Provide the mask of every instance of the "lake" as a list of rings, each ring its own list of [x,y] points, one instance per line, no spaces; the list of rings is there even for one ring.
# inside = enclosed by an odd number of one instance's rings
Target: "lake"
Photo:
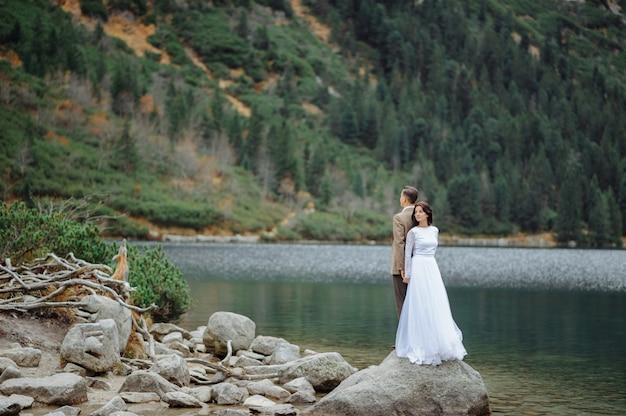
[[[464,335],[464,344],[468,352],[465,361],[481,374],[489,392],[492,410],[495,415],[622,415],[626,405],[626,252],[622,250],[440,247],[436,256],[447,288],[454,318]],[[389,346],[394,343],[397,322],[389,272],[390,247],[380,245],[182,243],[162,243],[168,258],[181,269],[191,289],[194,306],[179,324],[192,330],[205,324],[215,311],[229,311],[248,316],[256,323],[257,335],[282,337],[304,349],[339,352],[358,369],[378,364],[390,353]]]

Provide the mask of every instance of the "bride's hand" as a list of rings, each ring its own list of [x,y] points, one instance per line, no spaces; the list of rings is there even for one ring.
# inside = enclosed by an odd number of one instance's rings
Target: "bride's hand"
[[[403,277],[402,281],[404,282],[402,283],[406,283],[408,284],[410,280],[410,278],[404,277]]]

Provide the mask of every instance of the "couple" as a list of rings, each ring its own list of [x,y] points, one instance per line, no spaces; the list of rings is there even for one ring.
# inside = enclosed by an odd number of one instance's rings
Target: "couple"
[[[392,275],[399,323],[396,335],[395,351],[398,357],[407,357],[411,363],[437,365],[444,361],[462,359],[467,354],[462,342],[462,334],[453,319],[450,309],[449,302],[437,263],[434,256],[438,245],[438,228],[433,225],[432,208],[424,201],[417,202],[418,190],[411,186],[404,186],[399,201],[404,210],[393,217],[392,264]]]

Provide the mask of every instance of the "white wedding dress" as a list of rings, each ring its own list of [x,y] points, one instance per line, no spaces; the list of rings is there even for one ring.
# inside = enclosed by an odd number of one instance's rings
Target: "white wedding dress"
[[[407,235],[405,249],[405,275],[410,278],[405,299],[402,309],[396,336],[395,349],[398,357],[407,357],[412,363],[438,365],[443,361],[462,359],[467,353],[462,342],[462,334],[453,319],[446,290],[435,258],[435,254],[438,244],[439,229],[433,225],[426,227],[413,227]]]

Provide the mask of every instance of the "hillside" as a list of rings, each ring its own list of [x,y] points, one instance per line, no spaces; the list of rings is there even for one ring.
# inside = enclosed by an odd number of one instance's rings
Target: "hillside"
[[[0,155],[2,200],[9,202],[20,199],[45,209],[65,209],[69,215],[100,220],[104,235],[154,239],[160,233],[220,235],[261,233],[266,239],[291,240],[382,241],[389,237],[389,218],[397,208],[398,191],[411,182],[435,208],[437,226],[454,234],[504,236],[547,233],[558,242],[592,246],[619,246],[626,231],[626,70],[624,1],[607,1],[437,0],[418,2],[359,0],[349,1],[265,0],[177,1],[169,0],[1,0],[0,5]]]

